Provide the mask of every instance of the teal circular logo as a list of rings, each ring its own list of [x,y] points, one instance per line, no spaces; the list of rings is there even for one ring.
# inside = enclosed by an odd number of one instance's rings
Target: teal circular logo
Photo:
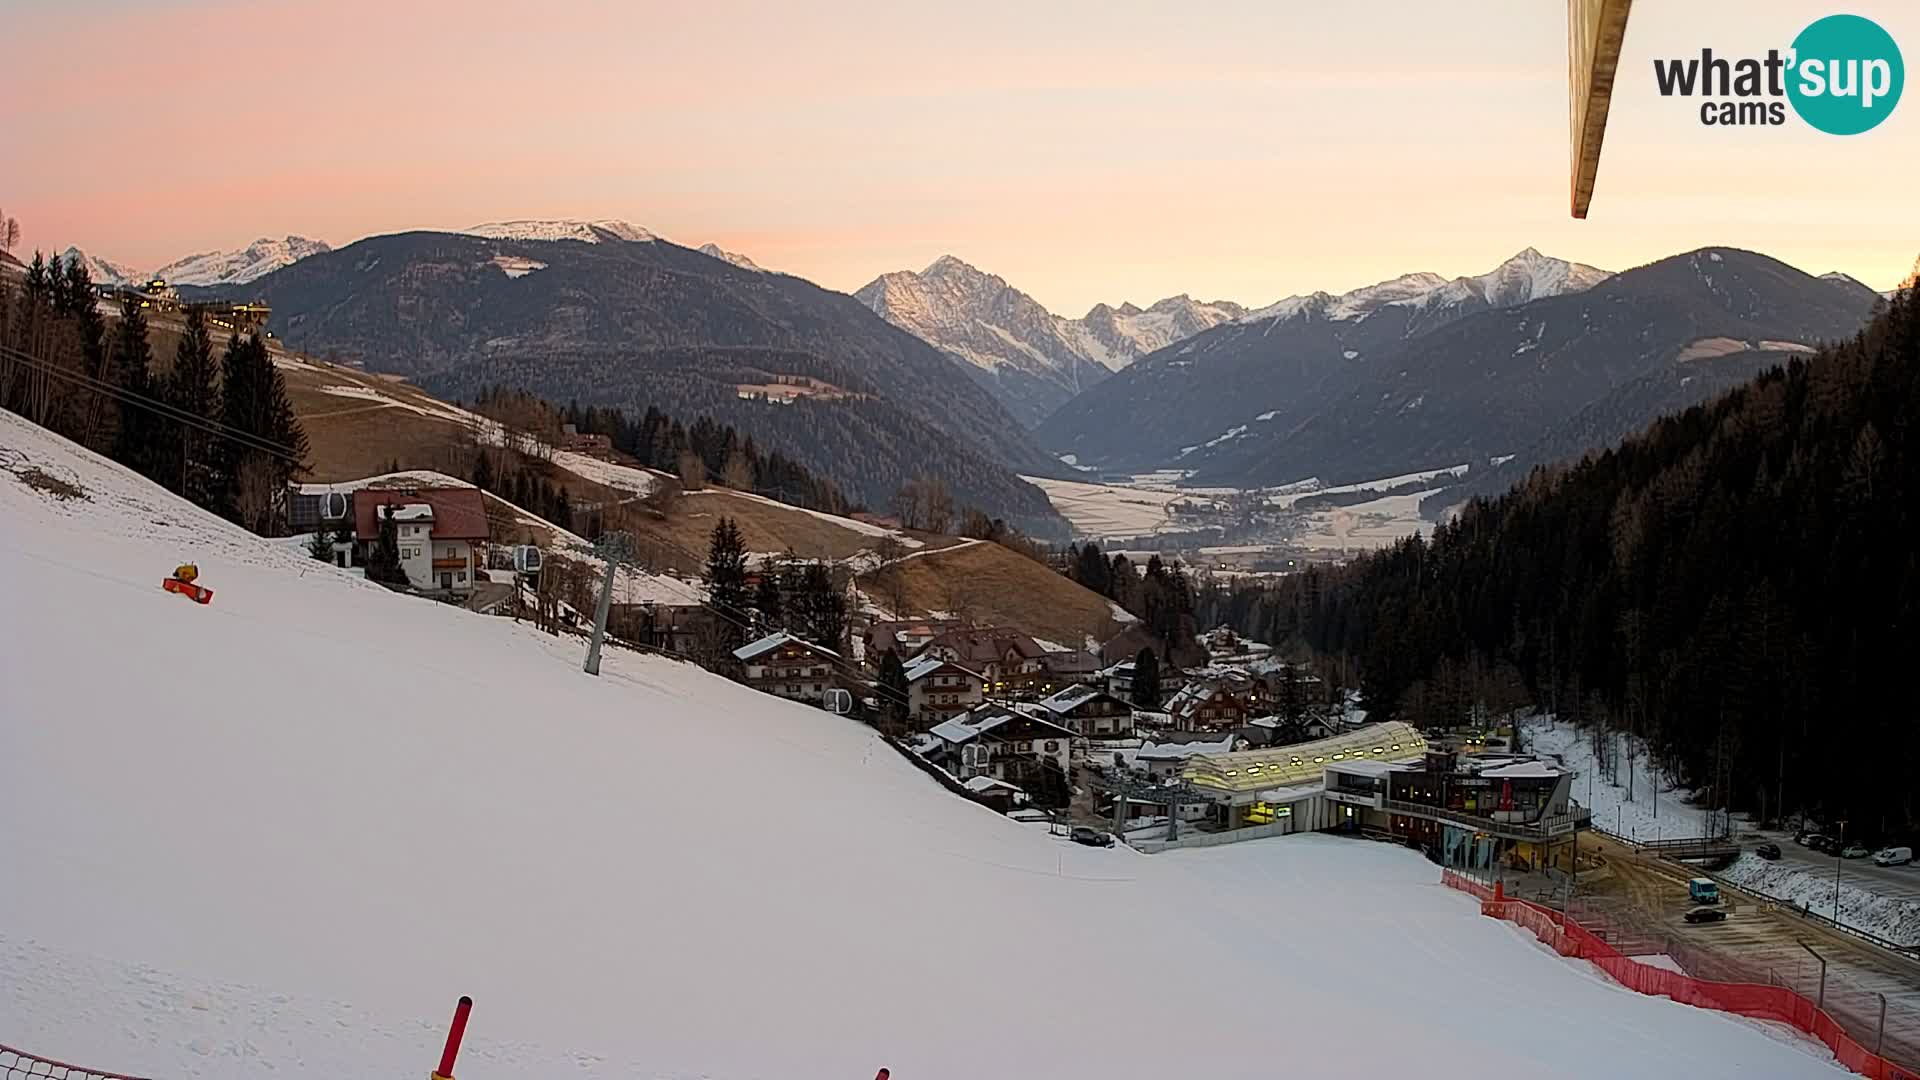
[[[1807,26],[1792,42],[1793,68],[1786,91],[1795,111],[1810,125],[1828,134],[1853,135],[1873,129],[1894,110],[1904,85],[1904,67],[1900,51],[1890,34],[1870,19],[1849,14],[1824,17]]]

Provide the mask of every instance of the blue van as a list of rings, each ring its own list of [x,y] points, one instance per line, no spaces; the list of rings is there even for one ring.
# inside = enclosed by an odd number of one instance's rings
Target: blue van
[[[1721,899],[1717,885],[1712,879],[1701,877],[1695,877],[1688,882],[1689,898],[1696,904],[1719,904]]]

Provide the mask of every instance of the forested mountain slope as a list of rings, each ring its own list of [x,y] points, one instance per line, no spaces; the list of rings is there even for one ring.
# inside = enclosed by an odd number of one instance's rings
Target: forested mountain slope
[[[1267,598],[1311,645],[1357,661],[1374,714],[1437,724],[1459,722],[1485,673],[1513,663],[1541,706],[1645,735],[1666,766],[1684,783],[1767,815],[1801,807],[1850,820],[1866,840],[1915,820],[1912,766],[1920,757],[1920,730],[1911,721],[1909,665],[1920,644],[1920,428],[1920,324],[1909,285],[1857,337],[1770,371],[1710,403],[1661,420],[1634,438],[1561,471],[1540,470],[1506,496],[1471,503],[1456,522],[1340,569],[1304,573]]]

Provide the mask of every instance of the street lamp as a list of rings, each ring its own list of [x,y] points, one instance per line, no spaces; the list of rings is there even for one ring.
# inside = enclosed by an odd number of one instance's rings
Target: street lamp
[[[1834,896],[1831,914],[1833,923],[1837,927],[1841,926],[1839,918],[1840,884],[1841,870],[1843,862],[1845,819],[1838,821],[1839,831],[1835,846],[1836,863]]]

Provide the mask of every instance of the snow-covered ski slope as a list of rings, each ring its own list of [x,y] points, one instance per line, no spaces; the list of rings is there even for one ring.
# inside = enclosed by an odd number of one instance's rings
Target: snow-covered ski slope
[[[887,1064],[901,1080],[980,1077],[1569,1076],[1797,1077],[1835,1075],[1817,1057],[1739,1022],[1625,991],[1553,956],[1449,890],[1417,855],[1383,845],[1307,836],[1159,856],[1078,847],[949,796],[856,724],[752,693],[676,662],[614,651],[598,680],[579,673],[579,643],[381,590],[226,525],[91,455],[0,412],[0,973],[0,1041],[101,1068],[165,1078],[365,1078],[425,1075],[455,996],[477,998],[460,1080],[588,1078],[857,1078]],[[164,573],[194,559],[216,599],[204,608],[160,590]],[[20,481],[32,468],[86,490],[63,502]]]

